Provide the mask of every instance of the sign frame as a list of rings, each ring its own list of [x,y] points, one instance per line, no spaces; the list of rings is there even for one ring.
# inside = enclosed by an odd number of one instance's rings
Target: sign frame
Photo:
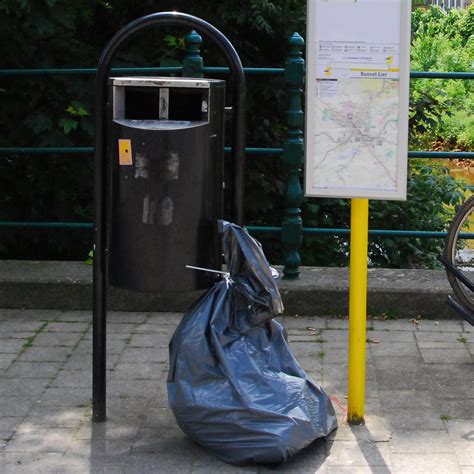
[[[305,139],[305,196],[310,197],[382,199],[387,200],[406,200],[407,185],[408,143],[408,129],[410,61],[411,4],[411,0],[308,0],[307,13],[306,58],[306,88]],[[311,105],[315,98],[316,90],[316,82],[318,78],[317,69],[317,46],[319,39],[319,32],[316,27],[316,16],[321,8],[317,7],[323,3],[344,4],[397,4],[400,11],[399,58],[398,130],[395,189],[383,189],[376,186],[372,188],[357,186],[357,183],[349,183],[339,186],[324,186],[324,180],[319,180],[322,185],[313,185],[316,173],[313,169],[318,146],[310,136],[316,132],[315,124],[316,112]],[[370,175],[371,170],[367,168],[366,173]]]

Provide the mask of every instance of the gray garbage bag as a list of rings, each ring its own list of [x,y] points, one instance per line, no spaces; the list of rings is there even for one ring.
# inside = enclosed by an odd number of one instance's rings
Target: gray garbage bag
[[[329,398],[318,384],[310,380],[290,351],[282,325],[272,319],[284,310],[282,301],[273,275],[259,243],[239,226],[221,221],[223,248],[230,275],[223,278],[198,300],[184,317],[175,332],[170,343],[170,368],[167,382],[169,402],[179,425],[185,433],[224,461],[238,465],[250,463],[280,463],[317,439],[327,435],[338,426],[335,413]]]

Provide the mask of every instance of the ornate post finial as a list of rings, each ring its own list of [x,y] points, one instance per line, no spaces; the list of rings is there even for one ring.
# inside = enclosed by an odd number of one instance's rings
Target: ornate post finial
[[[282,241],[284,252],[284,279],[299,279],[299,268],[301,261],[298,251],[302,241],[302,222],[300,205],[303,197],[303,193],[300,182],[300,176],[304,153],[303,140],[303,133],[304,115],[301,104],[305,69],[305,62],[302,56],[302,51],[304,44],[304,40],[296,31],[289,39],[290,50],[285,65],[285,79],[287,86],[288,97],[287,124],[287,135],[283,148],[283,159],[288,168],[288,179],[284,195],[284,215],[282,227]]]
[[[202,37],[194,30],[193,30],[185,36],[185,57],[183,61],[183,68],[182,77],[203,77],[203,59],[200,54],[200,47],[202,43]]]

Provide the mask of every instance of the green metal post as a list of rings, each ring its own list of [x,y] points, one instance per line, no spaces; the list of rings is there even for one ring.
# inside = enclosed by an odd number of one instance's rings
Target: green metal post
[[[182,77],[194,77],[196,78],[203,77],[203,59],[200,54],[200,47],[202,43],[202,37],[193,29],[185,38],[185,57],[183,61]]]
[[[284,195],[284,216],[282,226],[282,240],[284,255],[284,279],[299,279],[299,268],[301,261],[298,251],[302,241],[302,222],[300,205],[303,197],[303,193],[300,182],[301,167],[303,163],[303,128],[304,116],[301,104],[302,92],[305,70],[305,64],[302,54],[304,40],[298,33],[294,33],[289,40],[290,49],[289,56],[285,64],[285,80],[287,84],[288,100],[287,123],[287,136],[283,148],[283,159],[288,168],[288,179]]]

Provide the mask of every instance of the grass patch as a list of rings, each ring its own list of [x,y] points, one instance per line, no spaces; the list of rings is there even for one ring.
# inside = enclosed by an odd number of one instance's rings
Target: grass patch
[[[464,344],[467,343],[467,338],[463,336],[461,336],[457,338],[457,341]]]
[[[442,414],[441,416],[440,414],[440,420],[443,421],[448,421],[452,420],[452,417],[450,415],[446,414]]]

